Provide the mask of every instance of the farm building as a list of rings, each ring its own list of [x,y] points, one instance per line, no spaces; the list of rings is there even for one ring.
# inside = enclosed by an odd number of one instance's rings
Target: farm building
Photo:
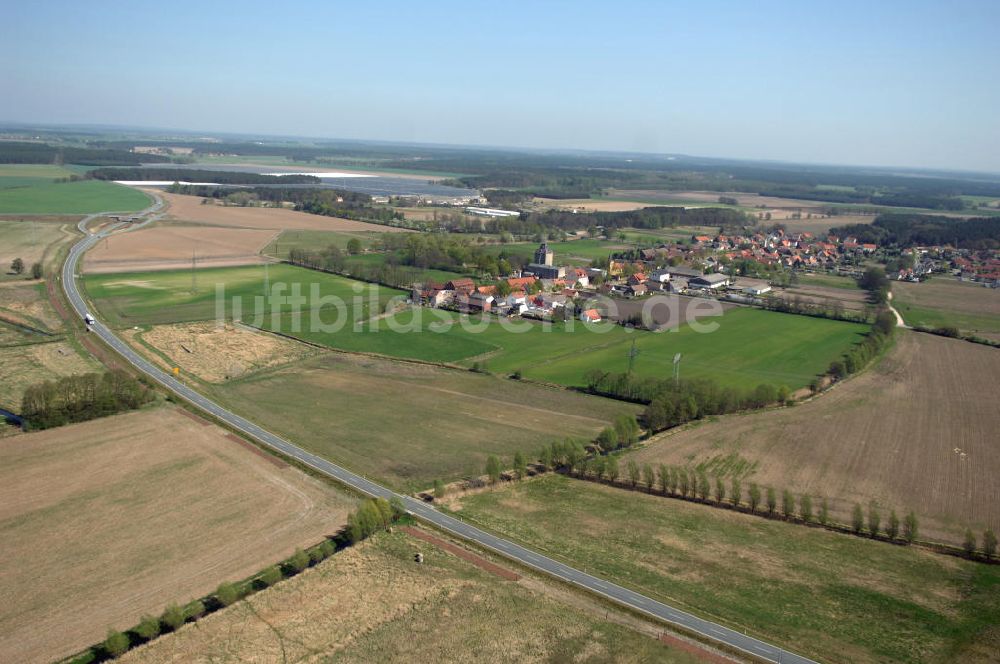
[[[747,295],[756,296],[762,295],[771,291],[772,287],[766,282],[752,282],[745,280],[740,283],[742,292]]]
[[[515,217],[520,215],[520,212],[499,209],[476,207],[466,207],[465,212],[472,215],[492,217]]]
[[[688,284],[689,288],[716,291],[724,288],[730,284],[730,278],[726,275],[718,273],[700,276],[689,279]]]
[[[599,313],[596,309],[588,309],[580,313],[580,320],[584,322],[590,322],[595,323],[601,321],[601,317]]]

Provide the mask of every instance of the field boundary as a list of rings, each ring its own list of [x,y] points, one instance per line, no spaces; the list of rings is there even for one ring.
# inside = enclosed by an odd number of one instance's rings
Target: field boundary
[[[459,557],[486,571],[506,580],[517,582],[521,576],[465,549],[428,533],[414,526],[405,526],[400,529],[413,537],[427,542]]]

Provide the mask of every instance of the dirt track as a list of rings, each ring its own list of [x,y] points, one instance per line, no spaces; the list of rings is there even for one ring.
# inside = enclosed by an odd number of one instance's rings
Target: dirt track
[[[0,608],[0,662],[47,662],[103,639],[109,626],[124,629],[135,624],[143,613],[158,613],[171,601],[183,602],[213,590],[221,580],[242,578],[339,529],[352,501],[293,468],[281,469],[227,438],[221,429],[203,421],[182,416],[172,408],[164,407],[0,440],[0,539],[4,544],[0,583],[5,600]]]
[[[272,230],[312,230],[390,232],[408,232],[404,229],[358,221],[310,214],[286,209],[272,208],[228,207],[216,205],[201,205],[201,197],[165,193],[161,191],[156,191],[169,205],[169,218],[214,226],[237,228]]]
[[[865,506],[873,499],[883,508],[883,524],[892,508],[901,516],[911,508],[920,516],[923,535],[960,543],[965,527],[1000,529],[1000,448],[997,444],[1000,416],[996,403],[996,378],[1000,373],[1000,351],[971,343],[900,330],[896,346],[879,367],[849,381],[809,403],[781,411],[729,416],[663,437],[636,454],[637,461],[681,465],[714,460],[724,466],[754,468],[743,485],[749,481],[830,498],[832,512],[841,522],[848,522],[855,501]]]

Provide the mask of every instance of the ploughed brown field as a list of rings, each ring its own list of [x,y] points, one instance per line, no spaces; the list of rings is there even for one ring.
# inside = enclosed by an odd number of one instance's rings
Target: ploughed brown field
[[[866,508],[873,499],[882,509],[884,525],[891,508],[902,517],[911,508],[919,515],[921,536],[960,544],[966,527],[981,533],[987,526],[1000,531],[1000,409],[997,405],[997,378],[1000,374],[1000,351],[987,346],[900,330],[893,349],[878,366],[807,403],[782,410],[730,416],[662,436],[635,454],[636,461],[680,465],[706,464],[708,470],[734,471],[744,476],[744,490],[750,480],[765,485],[829,498],[832,517],[849,524],[855,502]]]
[[[206,226],[178,225],[172,222],[161,222],[157,226],[111,235],[86,253],[84,266],[86,273],[100,273],[187,268],[194,264],[199,267],[219,267],[259,263],[264,260],[260,253],[279,233],[274,230],[235,228],[219,228]]]
[[[221,227],[275,230],[320,230],[343,231],[396,232],[407,232],[406,229],[345,219],[310,214],[287,209],[275,208],[232,207],[218,205],[202,204],[202,197],[157,192],[169,205],[169,216],[174,219]]]
[[[4,599],[0,607],[0,662],[45,662],[66,656],[103,639],[109,626],[124,630],[134,625],[144,613],[159,614],[171,601],[181,603],[212,591],[221,581],[241,579],[340,529],[353,502],[324,484],[228,437],[224,431],[171,407],[161,407],[0,440],[0,541],[4,542],[0,581]]]

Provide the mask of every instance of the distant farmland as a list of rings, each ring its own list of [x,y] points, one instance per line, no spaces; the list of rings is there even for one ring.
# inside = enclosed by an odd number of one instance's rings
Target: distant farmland
[[[852,379],[811,402],[780,411],[727,416],[681,431],[666,434],[633,455],[640,462],[701,466],[727,473],[735,469],[747,481],[828,497],[834,517],[848,524],[853,505],[876,501],[886,514],[892,508],[901,514],[912,508],[921,518],[923,535],[959,543],[966,527],[1000,529],[1000,449],[996,444],[1000,423],[995,384],[1000,373],[1000,351],[982,345],[901,330],[893,350],[878,367]]]

